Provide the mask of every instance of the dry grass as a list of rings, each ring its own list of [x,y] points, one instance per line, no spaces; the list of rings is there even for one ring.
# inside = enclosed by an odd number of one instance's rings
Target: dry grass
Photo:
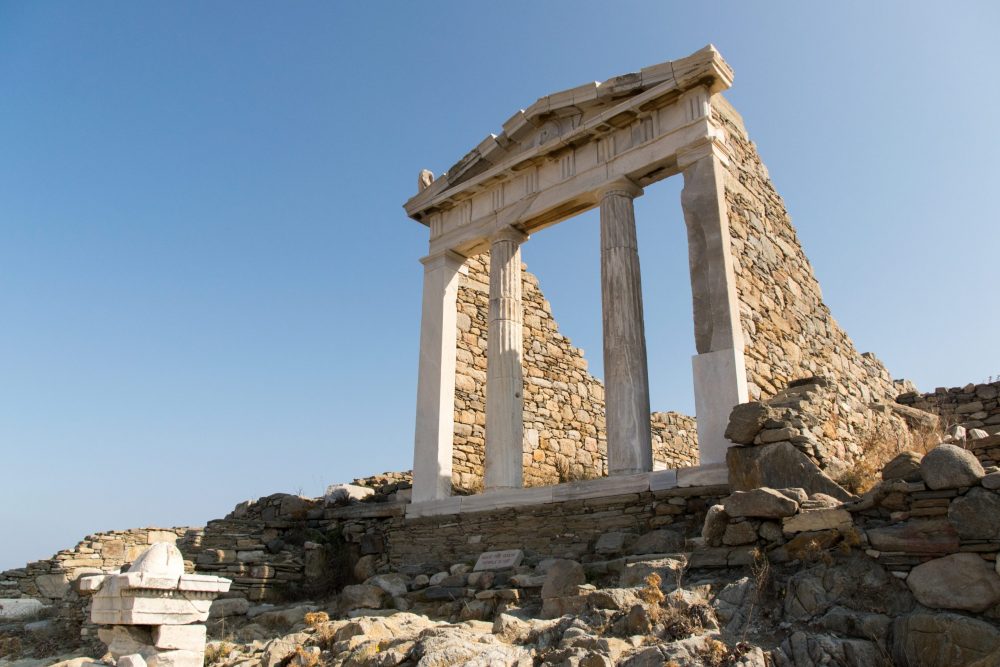
[[[216,662],[224,660],[230,656],[236,649],[235,645],[227,641],[224,641],[216,643],[212,643],[206,646],[204,657],[204,665],[209,666]]]
[[[329,615],[325,612],[320,611],[316,612],[310,612],[305,614],[304,621],[308,627],[315,629],[320,625],[329,622]]]
[[[909,443],[892,433],[877,429],[872,431],[861,441],[860,445],[864,454],[853,462],[850,468],[837,478],[837,482],[847,490],[860,496],[881,481],[881,471],[887,463],[904,451],[913,451],[923,455],[942,442],[943,430],[939,428],[909,430]]]
[[[300,645],[295,648],[295,656],[293,659],[294,664],[298,667],[316,667],[319,662],[319,654],[314,653]]]

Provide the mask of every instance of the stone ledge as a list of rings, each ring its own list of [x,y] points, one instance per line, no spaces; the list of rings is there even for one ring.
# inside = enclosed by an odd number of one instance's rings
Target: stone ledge
[[[676,489],[716,488],[728,486],[728,471],[724,463],[686,468],[674,469],[572,482],[553,486],[503,490],[468,496],[454,496],[442,499],[405,505],[405,518],[410,519],[435,516],[455,515],[583,500],[606,498],[646,492],[661,492]],[[398,510],[384,516],[402,515],[402,504]]]

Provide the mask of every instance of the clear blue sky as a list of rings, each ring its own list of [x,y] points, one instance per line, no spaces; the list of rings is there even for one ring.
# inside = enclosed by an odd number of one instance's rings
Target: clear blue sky
[[[863,351],[875,351],[897,377],[909,377],[926,391],[1000,375],[996,200],[1000,146],[994,120],[999,105],[1000,11],[995,3],[355,2],[86,2],[0,2],[0,479],[0,569],[44,557],[94,531],[149,525],[196,525],[225,514],[238,501],[280,491],[319,494],[326,484],[411,465],[421,270],[428,232],[401,211],[424,166],[439,174],[514,112],[547,93],[687,54],[712,42],[737,72],[729,97],[742,114],[792,215],[835,315]],[[693,346],[685,241],[675,181],[652,187],[637,203],[654,409],[693,410],[689,364]],[[589,214],[537,235],[524,248],[524,259],[539,276],[563,329],[601,371],[596,215]]]

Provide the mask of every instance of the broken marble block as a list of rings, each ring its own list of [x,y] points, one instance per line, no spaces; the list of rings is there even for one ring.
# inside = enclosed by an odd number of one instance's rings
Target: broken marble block
[[[91,621],[101,626],[99,636],[109,647],[109,651],[116,660],[128,658],[134,664],[145,664],[149,666],[202,667],[207,630],[201,623],[207,620],[212,601],[220,594],[229,590],[232,581],[220,577],[184,573],[183,555],[173,544],[159,543],[150,547],[133,562],[126,572],[82,578],[79,585],[81,592],[92,592]]]

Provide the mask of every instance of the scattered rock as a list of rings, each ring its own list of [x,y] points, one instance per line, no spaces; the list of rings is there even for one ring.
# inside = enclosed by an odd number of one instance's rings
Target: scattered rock
[[[346,612],[353,610],[366,608],[371,609],[380,609],[384,603],[385,593],[379,586],[363,584],[345,586],[339,597],[339,604],[341,611]]]
[[[578,562],[565,559],[559,559],[548,568],[541,592],[542,599],[564,597],[577,594],[579,586],[587,582],[583,567]]]

